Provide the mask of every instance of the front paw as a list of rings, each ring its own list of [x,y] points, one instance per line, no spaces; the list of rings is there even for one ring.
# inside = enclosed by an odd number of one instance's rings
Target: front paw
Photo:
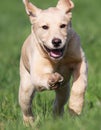
[[[60,88],[61,83],[62,85],[63,79],[63,75],[62,77],[59,73],[55,72],[56,73],[51,74],[48,81],[49,87],[50,90],[57,89],[59,86]]]

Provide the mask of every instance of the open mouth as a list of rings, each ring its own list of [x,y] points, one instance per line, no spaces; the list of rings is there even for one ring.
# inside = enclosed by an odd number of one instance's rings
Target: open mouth
[[[63,56],[65,48],[65,45],[63,48],[55,49],[51,49],[47,47],[44,45],[45,50],[47,51],[50,56],[51,57],[55,59],[61,58]]]

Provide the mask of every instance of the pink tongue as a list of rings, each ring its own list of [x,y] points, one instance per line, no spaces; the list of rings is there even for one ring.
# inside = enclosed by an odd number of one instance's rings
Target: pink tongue
[[[54,50],[53,49],[50,53],[51,56],[56,58],[61,56],[62,54],[62,52],[58,50],[59,51]]]

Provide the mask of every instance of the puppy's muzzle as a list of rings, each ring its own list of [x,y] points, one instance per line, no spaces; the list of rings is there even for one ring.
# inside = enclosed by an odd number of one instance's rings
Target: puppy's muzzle
[[[64,55],[64,50],[65,50],[66,45],[62,46],[62,40],[60,38],[54,38],[52,40],[51,43],[54,46],[51,48],[47,46],[44,44],[44,48],[52,60],[53,59],[53,60],[59,60],[63,58],[63,55]],[[62,47],[61,47],[62,46]]]
[[[44,45],[44,47],[50,57],[55,60],[58,59],[58,60],[62,58],[64,54],[65,46],[61,48],[51,49]]]

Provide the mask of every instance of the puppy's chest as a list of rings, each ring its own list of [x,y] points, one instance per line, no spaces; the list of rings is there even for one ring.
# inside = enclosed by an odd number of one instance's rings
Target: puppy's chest
[[[68,81],[69,80],[71,75],[73,71],[73,65],[71,64],[67,64],[69,65],[62,65],[56,66],[58,67],[54,70],[63,76],[66,81]]]

